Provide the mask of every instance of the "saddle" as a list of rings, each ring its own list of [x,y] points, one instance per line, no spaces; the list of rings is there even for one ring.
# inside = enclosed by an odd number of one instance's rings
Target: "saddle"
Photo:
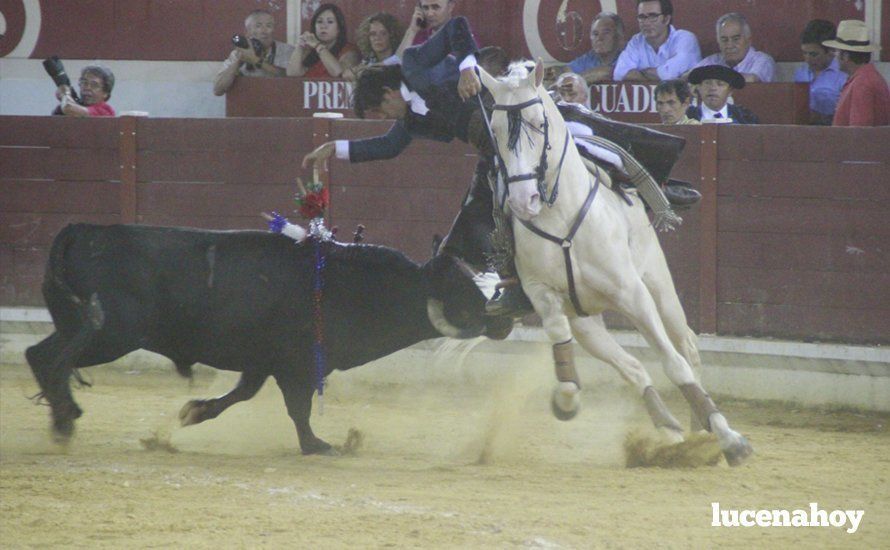
[[[581,105],[558,102],[557,106],[566,122],[580,123],[590,128],[594,134],[610,141],[621,147],[636,159],[652,176],[661,187],[671,205],[682,208],[687,208],[701,199],[701,194],[688,182],[669,178],[670,173],[680,156],[685,146],[686,139],[638,125],[615,121],[594,112]],[[608,170],[612,179],[619,183],[612,188],[618,192],[621,186],[631,186],[619,170]]]
[[[615,143],[637,159],[647,170],[659,184],[665,184],[672,169],[676,163],[685,146],[685,139],[680,137],[650,129],[642,126],[615,121],[594,112],[581,105],[561,102],[556,104],[566,122],[577,122],[590,127],[594,134]]]

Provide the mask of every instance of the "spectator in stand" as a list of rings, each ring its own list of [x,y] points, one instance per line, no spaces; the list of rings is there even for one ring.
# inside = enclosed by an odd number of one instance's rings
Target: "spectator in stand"
[[[832,50],[821,44],[836,37],[836,29],[834,24],[826,20],[814,19],[807,24],[801,36],[801,47],[805,63],[795,71],[794,82],[809,83],[809,96],[810,124],[819,125],[831,125],[839,97],[847,76],[840,68]]]
[[[770,82],[774,81],[775,61],[771,56],[763,52],[758,51],[751,46],[751,28],[746,18],[741,13],[731,12],[720,17],[715,25],[720,52],[709,56],[698,63],[696,67],[711,65],[722,65],[732,68],[743,76],[746,82]]]
[[[286,67],[294,48],[290,45],[273,39],[275,20],[271,13],[265,10],[255,10],[248,15],[245,20],[245,35],[248,40],[255,39],[262,45],[262,55],[258,56],[253,47],[247,48],[235,47],[222,65],[213,82],[214,94],[218,96],[224,95],[231,87],[239,75],[253,77],[271,77],[284,76]]]
[[[359,71],[369,65],[376,63],[394,64],[399,62],[404,49],[410,45],[410,41],[405,36],[405,32],[400,23],[393,15],[385,12],[378,12],[364,19],[359,26],[357,32],[357,44],[362,56],[362,60],[360,64],[344,71],[342,77],[353,82]]]
[[[728,103],[734,89],[742,89],[745,85],[745,81],[741,74],[731,68],[721,65],[710,65],[694,69],[689,76],[689,83],[698,85],[696,91],[699,100],[698,105],[689,107],[686,115],[696,120],[712,122],[725,122],[741,124],[759,124],[759,118],[749,110],[741,106]]]
[[[309,78],[341,77],[346,69],[350,69],[360,62],[359,48],[347,41],[347,31],[344,14],[340,8],[333,4],[327,3],[319,6],[312,18],[310,25],[311,31],[304,32],[298,39],[298,46],[293,53],[287,66],[287,76],[301,76]]]
[[[637,0],[637,18],[641,31],[633,36],[618,58],[614,71],[614,80],[660,81],[679,77],[685,72],[695,66],[701,58],[699,43],[694,34],[688,31],[676,29],[673,25],[673,9],[671,0]]]
[[[574,59],[567,65],[549,67],[545,80],[551,80],[561,73],[572,72],[581,75],[588,84],[603,81],[612,80],[613,71],[619,55],[625,46],[625,30],[623,22],[617,14],[610,12],[601,12],[592,23],[590,33],[591,50]]]
[[[686,113],[691,104],[692,94],[688,83],[680,78],[660,82],[654,91],[656,102],[656,108],[663,125],[692,125],[701,124],[699,120],[688,117]]]
[[[887,83],[871,62],[871,52],[879,51],[879,46],[870,42],[868,29],[863,21],[855,20],[845,20],[840,22],[835,39],[823,42],[823,45],[835,50],[840,69],[849,75],[840,95],[832,126],[881,126],[890,125],[890,90]]]
[[[571,72],[567,72],[560,75],[556,82],[556,90],[561,100],[567,103],[573,103],[588,106],[589,96],[588,85],[585,80],[581,75]]]
[[[424,43],[434,34],[448,23],[452,18],[456,0],[418,0],[406,34],[410,36],[412,45],[419,45]]]
[[[56,96],[60,103],[53,114],[81,117],[90,116],[116,116],[115,111],[107,102],[111,95],[115,80],[113,73],[109,68],[99,65],[89,65],[83,68],[78,84],[80,89],[80,104],[74,99],[68,86],[59,86],[56,92]]]

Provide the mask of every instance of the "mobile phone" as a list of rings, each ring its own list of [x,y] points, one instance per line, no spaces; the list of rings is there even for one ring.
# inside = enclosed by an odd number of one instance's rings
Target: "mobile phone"
[[[419,17],[416,19],[416,23],[419,28],[424,29],[427,27],[427,23],[424,17]],[[421,7],[421,4],[419,0],[416,6]]]

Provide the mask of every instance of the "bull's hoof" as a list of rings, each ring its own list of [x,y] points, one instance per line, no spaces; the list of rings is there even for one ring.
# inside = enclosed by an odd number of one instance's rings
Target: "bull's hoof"
[[[205,414],[208,408],[207,402],[202,400],[190,400],[182,407],[179,413],[180,422],[182,427],[198,424],[206,420]]]
[[[66,419],[55,419],[53,420],[51,433],[53,442],[63,445],[67,445],[71,440],[74,434],[75,428],[75,424],[73,419],[64,418]]]
[[[744,436],[739,436],[738,440],[723,450],[723,453],[729,465],[733,467],[738,466],[745,462],[754,452],[752,446]]]
[[[558,420],[565,421],[569,421],[576,417],[580,409],[580,399],[577,391],[571,394],[567,394],[558,388],[555,388],[551,397],[551,409],[554,415]]]
[[[52,437],[55,443],[66,444],[71,440],[75,430],[75,420],[82,415],[82,410],[74,403],[52,406]]]
[[[316,438],[311,442],[301,443],[301,451],[303,455],[315,455],[334,456],[338,456],[341,454],[329,444],[321,439]]]

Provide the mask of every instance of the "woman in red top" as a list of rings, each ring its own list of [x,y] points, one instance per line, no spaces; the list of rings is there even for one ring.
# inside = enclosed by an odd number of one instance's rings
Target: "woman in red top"
[[[312,31],[303,33],[298,40],[298,47],[294,52],[288,64],[287,76],[320,77],[341,77],[344,71],[358,64],[359,60],[359,50],[352,44],[347,42],[346,35],[347,34],[344,15],[340,8],[333,4],[321,4],[313,16],[311,22]]]

